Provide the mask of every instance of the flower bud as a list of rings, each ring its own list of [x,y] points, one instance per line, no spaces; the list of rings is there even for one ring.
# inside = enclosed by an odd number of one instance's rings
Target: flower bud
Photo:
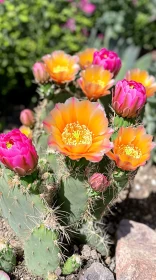
[[[44,63],[40,62],[36,62],[33,66],[32,70],[33,72],[33,73],[36,83],[42,83],[40,84],[48,82],[49,78],[50,78],[48,72],[46,71]]]
[[[30,174],[33,173],[36,168],[38,161],[38,156],[34,146],[31,140],[27,138],[24,134],[21,133],[19,129],[14,129],[8,133],[4,133],[0,134],[0,162],[1,162],[8,168],[19,174],[21,176],[25,176]]]
[[[125,80],[118,81],[115,87],[115,89],[112,100],[112,106],[117,114],[123,117],[132,118],[136,117],[139,113],[145,104],[146,100],[146,91],[143,85],[134,81],[128,81],[124,79]]]
[[[25,109],[21,111],[20,116],[20,120],[23,125],[28,126],[32,126],[34,124],[35,120],[33,111],[29,109]]]
[[[107,177],[100,173],[94,173],[89,179],[89,183],[91,187],[94,191],[103,192],[106,190],[106,189],[110,184],[107,178]]]
[[[117,75],[120,69],[122,64],[121,65],[121,60],[117,54],[118,53],[113,52],[104,48],[99,51],[94,52],[93,63],[91,64],[102,65],[104,69],[110,71],[115,76]]]
[[[23,126],[20,127],[19,130],[30,139],[32,139],[32,130],[28,127],[23,125]]]

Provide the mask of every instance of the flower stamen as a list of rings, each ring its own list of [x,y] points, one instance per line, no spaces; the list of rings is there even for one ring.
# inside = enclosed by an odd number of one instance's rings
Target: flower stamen
[[[134,158],[137,159],[141,158],[142,154],[141,150],[137,147],[136,147],[133,145],[121,145],[119,148],[121,153]]]
[[[92,142],[92,132],[85,126],[87,125],[80,125],[79,122],[73,122],[75,123],[70,123],[66,125],[63,131],[62,135],[62,139],[65,144],[69,145],[73,145],[75,146],[79,144],[90,145]]]
[[[6,142],[6,146],[8,150],[9,149],[12,148],[13,144],[13,142],[14,141],[10,140]]]
[[[59,65],[55,67],[54,66],[53,71],[54,73],[65,72],[69,71],[68,70],[68,67],[66,66],[61,66]]]

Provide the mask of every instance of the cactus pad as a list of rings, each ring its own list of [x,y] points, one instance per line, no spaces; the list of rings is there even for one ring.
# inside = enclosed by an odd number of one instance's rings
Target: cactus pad
[[[16,257],[13,251],[12,247],[11,247],[3,241],[0,241],[0,269],[3,269],[4,271],[9,273],[12,272],[16,264]]]
[[[59,195],[59,199],[60,209],[68,213],[68,217],[71,224],[72,223],[80,221],[88,207],[88,201],[87,188],[85,182],[79,178],[68,177],[63,179],[62,178],[61,188],[60,186]]]
[[[4,173],[2,178],[1,176],[0,181],[0,190],[1,194],[0,201],[0,205],[3,215],[8,221],[13,230],[15,231],[18,236],[24,239],[26,238],[31,231],[35,226],[40,224],[43,217],[46,211],[46,209],[42,201],[39,196],[29,194],[24,188],[23,190],[21,186],[15,185],[13,183],[13,177],[8,175]],[[9,186],[9,184],[13,184],[13,186]]]
[[[25,260],[29,270],[36,275],[38,275],[42,277],[46,277],[48,273],[49,272],[53,272],[59,267],[60,257],[60,251],[57,240],[57,232],[47,228],[43,225],[39,227],[34,229],[31,234],[29,238],[25,243],[24,252],[25,250]]]

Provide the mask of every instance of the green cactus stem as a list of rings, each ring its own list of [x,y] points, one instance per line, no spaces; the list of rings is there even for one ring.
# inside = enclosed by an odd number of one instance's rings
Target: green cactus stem
[[[60,261],[60,252],[58,240],[58,234],[56,230],[49,229],[43,225],[39,225],[41,226],[34,228],[24,246],[25,257],[25,261],[28,268],[33,274],[43,277],[47,277],[48,272],[53,272],[59,267]]]
[[[29,194],[25,187],[20,186],[20,181],[18,177],[14,173],[6,169],[1,170],[2,174],[0,181],[0,194],[1,192],[0,201],[0,205],[2,212],[3,216],[8,220],[8,222],[17,235],[24,240],[35,226],[40,224],[44,216],[46,215],[47,209],[42,200],[38,195]]]
[[[107,234],[101,230],[99,226],[95,227],[94,222],[91,218],[89,219],[81,225],[81,227],[79,230],[80,234],[79,239],[82,243],[86,243],[93,248],[94,248],[103,256],[107,257],[109,254],[109,240]]]
[[[88,200],[87,187],[87,183],[80,176],[76,178],[70,176],[66,178],[62,178],[61,184],[60,188],[58,192],[58,204],[60,205],[60,209],[65,212],[66,212],[66,222],[69,222],[69,224],[73,224],[73,223],[81,221],[82,218],[88,207]]]
[[[66,262],[65,262],[63,267],[62,270],[62,274],[64,275],[68,275],[75,272],[80,268],[81,264],[81,259],[79,255],[77,254],[73,254],[72,256],[68,258]]]
[[[0,269],[4,270],[5,272],[10,273],[14,270],[16,263],[16,257],[12,247],[4,241],[2,240],[0,240]]]

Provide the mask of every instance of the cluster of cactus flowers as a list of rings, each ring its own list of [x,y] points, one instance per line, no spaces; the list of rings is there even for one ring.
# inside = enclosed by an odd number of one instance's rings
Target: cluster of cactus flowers
[[[115,78],[120,70],[122,64],[120,59],[115,52],[104,49],[99,50],[93,49],[87,49],[73,56],[67,54],[63,51],[55,51],[42,57],[42,62],[36,62],[33,67],[34,80],[38,85],[37,91],[40,98],[40,102],[34,113],[28,108],[21,112],[20,118],[22,126],[9,132],[0,134],[0,160],[1,164],[0,193],[0,202],[1,212],[17,235],[23,242],[26,266],[34,274],[49,279],[57,279],[57,272],[60,267],[63,275],[69,274],[77,270],[82,265],[81,257],[76,254],[70,255],[72,243],[87,243],[98,251],[104,258],[109,254],[108,237],[98,226],[100,220],[107,212],[119,194],[133,179],[139,167],[145,165],[149,159],[151,151],[155,145],[152,141],[152,135],[147,135],[142,122],[142,117],[147,98],[153,95],[156,90],[156,81],[145,71],[134,69],[125,74],[125,78],[115,84]]]

